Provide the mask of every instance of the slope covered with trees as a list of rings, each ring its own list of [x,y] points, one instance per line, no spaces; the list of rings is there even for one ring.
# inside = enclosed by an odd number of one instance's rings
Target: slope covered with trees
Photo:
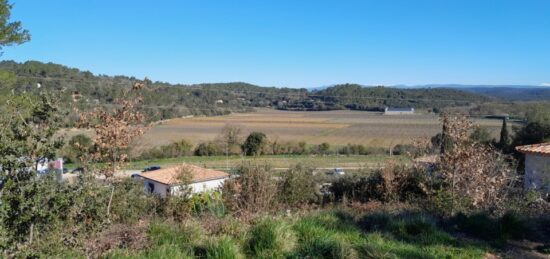
[[[46,89],[54,93],[66,111],[70,111],[75,107],[84,110],[97,106],[113,106],[113,102],[136,83],[144,82],[144,110],[152,121],[190,115],[220,115],[229,113],[250,111],[254,107],[271,107],[287,110],[329,110],[338,109],[381,110],[384,106],[438,109],[450,106],[464,106],[485,101],[486,97],[457,90],[449,89],[403,89],[380,87],[366,87],[348,84],[335,86],[319,91],[310,91],[303,89],[264,87],[239,82],[229,83],[185,85],[138,79],[134,77],[95,75],[90,72],[57,64],[32,61],[21,63],[3,60],[0,64],[0,93],[4,96],[11,91],[37,93]]]

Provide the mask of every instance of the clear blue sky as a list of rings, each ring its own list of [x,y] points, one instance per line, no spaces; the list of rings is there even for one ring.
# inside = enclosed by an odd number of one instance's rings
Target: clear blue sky
[[[124,0],[11,0],[15,4],[11,18],[21,20],[32,35],[32,41],[17,47],[6,48],[1,58],[19,61],[34,60],[59,63],[97,73],[112,75],[119,74],[130,75],[175,83],[192,83],[242,81],[268,86],[313,87],[339,83],[382,84],[386,85],[403,84],[455,83],[472,84],[528,84],[539,85],[550,82],[550,1],[546,0],[414,0],[356,0],[272,0],[228,1]]]

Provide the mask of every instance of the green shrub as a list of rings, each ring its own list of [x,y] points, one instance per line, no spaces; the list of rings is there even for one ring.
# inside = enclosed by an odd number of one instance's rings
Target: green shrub
[[[152,195],[146,194],[143,189],[143,183],[132,179],[124,179],[122,182],[113,183],[114,193],[111,208],[111,220],[123,223],[129,223],[134,222],[142,218],[150,215],[155,210],[156,198]]]
[[[248,156],[254,156],[263,154],[264,152],[265,145],[267,144],[267,138],[265,134],[261,132],[253,132],[249,134],[242,146],[243,152]]]
[[[171,219],[177,221],[182,221],[190,217],[192,213],[192,204],[188,197],[180,196],[168,196],[163,198],[156,195],[156,213],[164,217],[164,218]]]
[[[313,177],[313,169],[307,167],[302,164],[297,164],[281,174],[281,179],[279,187],[279,198],[281,202],[289,206],[294,206],[305,203],[315,201],[317,198],[317,184]]]
[[[75,163],[80,166],[81,159],[85,159],[84,158],[91,153],[93,143],[91,138],[86,135],[82,134],[78,134],[73,136],[61,151],[66,163]]]
[[[189,205],[192,211],[196,215],[200,215],[205,213],[209,213],[211,215],[218,217],[223,217],[227,212],[224,205],[221,193],[217,191],[211,192],[204,192],[199,194],[195,194],[189,197]]]
[[[417,153],[418,152],[418,148],[411,144],[398,144],[392,148],[392,154],[395,155],[413,155]]]
[[[347,175],[343,177],[339,177],[331,186],[331,190],[334,196],[337,200],[341,200],[345,197],[357,201],[365,202],[373,200],[384,202],[399,201],[405,201],[420,198],[425,198],[427,195],[427,188],[429,185],[429,179],[425,171],[417,168],[401,166],[389,166],[376,171],[368,176],[352,176]]]
[[[249,235],[249,239],[247,243],[247,250],[251,256],[269,258],[277,257],[278,258],[282,257],[293,249],[295,244],[295,237],[289,226],[284,222],[271,219],[263,219],[254,226],[252,228]]]
[[[197,147],[194,152],[195,155],[200,156],[210,156],[223,155],[224,153],[221,147],[216,144],[217,143],[210,142],[206,142],[208,143],[200,143]]]
[[[330,153],[330,144],[326,142],[324,142],[318,145],[314,146],[311,147],[310,152],[312,154],[326,155]]]
[[[153,148],[145,151],[137,158],[140,160],[161,159],[164,158],[173,158],[187,156],[192,154],[193,145],[185,140],[180,140],[180,141],[158,147],[159,148]]]

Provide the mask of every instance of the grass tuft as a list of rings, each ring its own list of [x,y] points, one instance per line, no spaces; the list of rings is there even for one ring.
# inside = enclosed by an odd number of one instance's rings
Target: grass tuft
[[[251,228],[247,246],[247,250],[252,256],[265,258],[269,257],[276,258],[284,257],[288,253],[294,248],[296,240],[295,236],[290,227],[286,222],[272,219],[264,219]]]
[[[215,239],[211,239],[207,244],[205,248],[205,258],[212,259],[237,259],[244,258],[237,244],[234,240],[226,236]]]

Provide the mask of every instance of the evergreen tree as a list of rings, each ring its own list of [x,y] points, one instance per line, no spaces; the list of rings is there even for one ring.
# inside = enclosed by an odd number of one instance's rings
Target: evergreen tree
[[[247,138],[244,143],[242,147],[243,151],[247,156],[251,156],[260,155],[262,151],[262,149],[265,144],[266,140],[266,136],[264,133],[258,132],[252,132]]]
[[[501,130],[500,134],[500,138],[499,145],[501,149],[506,149],[510,141],[509,140],[509,136],[507,124],[506,118],[504,118],[503,121]]]
[[[10,18],[12,5],[7,2],[7,0],[0,0],[0,49],[6,46],[17,45],[21,44],[30,40],[30,36],[27,30],[24,30],[21,26],[21,22],[18,21],[12,22],[9,21]]]

